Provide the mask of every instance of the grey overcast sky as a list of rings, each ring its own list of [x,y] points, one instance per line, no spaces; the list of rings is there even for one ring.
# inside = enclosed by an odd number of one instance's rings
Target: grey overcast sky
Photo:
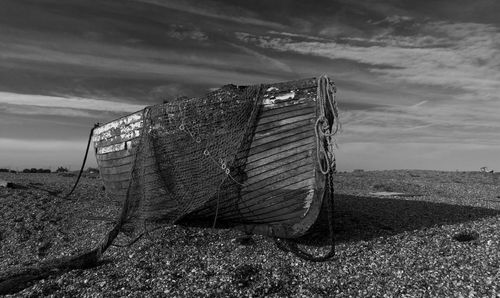
[[[76,170],[82,158],[89,130],[95,122],[105,122],[168,98],[180,95],[201,96],[209,89],[229,83],[250,84],[314,77],[327,72],[338,86],[338,100],[344,130],[338,138],[339,150],[337,154],[339,170],[366,169],[401,169],[476,170],[485,165],[500,172],[500,0],[391,1],[374,0],[364,1],[258,1],[66,0],[1,0],[0,19],[0,167],[16,168],[69,166]],[[91,165],[95,165],[95,157],[90,157]]]

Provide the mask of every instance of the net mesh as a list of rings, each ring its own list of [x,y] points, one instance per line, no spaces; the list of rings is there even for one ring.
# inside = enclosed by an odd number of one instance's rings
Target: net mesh
[[[165,223],[175,223],[184,216],[201,207],[212,198],[222,196],[229,192],[237,193],[243,178],[239,170],[245,162],[244,154],[238,155],[248,147],[260,107],[260,86],[240,88],[230,84],[201,98],[184,99],[145,109],[143,113],[143,125],[140,139],[134,151],[134,158],[126,197],[122,214],[123,229],[133,232],[140,222],[149,221]]]

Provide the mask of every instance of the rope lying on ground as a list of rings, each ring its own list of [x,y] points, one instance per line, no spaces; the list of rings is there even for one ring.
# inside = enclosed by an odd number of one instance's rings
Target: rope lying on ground
[[[322,262],[327,261],[332,258],[335,254],[334,224],[334,197],[333,178],[333,174],[329,172],[328,177],[328,190],[327,205],[327,212],[329,232],[329,243],[330,247],[329,251],[325,254],[320,256],[315,256],[299,248],[297,243],[292,240],[288,239],[283,239],[275,238],[275,242],[278,248],[286,252],[291,252],[300,258],[308,261],[315,262]]]
[[[45,261],[36,266],[13,269],[7,271],[0,274],[0,295],[16,293],[26,287],[30,282],[44,278],[57,273],[61,273],[69,270],[81,268],[88,268],[96,265],[104,252],[112,243],[118,234],[122,225],[123,215],[113,228],[102,240],[95,248],[83,253],[77,255],[58,258]],[[81,177],[86,161],[94,129],[98,127],[98,123],[91,129],[87,145],[85,156],[77,179],[72,189],[63,199],[67,199],[73,192],[76,188]]]
[[[42,279],[54,274],[59,274],[73,269],[88,268],[97,265],[103,254],[112,244],[118,235],[127,219],[129,214],[130,200],[130,185],[127,190],[127,194],[119,217],[115,225],[94,248],[80,254],[72,256],[66,256],[45,261],[36,266],[13,269],[0,274],[0,295],[15,293],[25,288],[30,282]],[[83,171],[87,156],[93,132],[98,125],[96,124],[91,130],[86,152],[78,178],[73,188],[64,198],[69,197],[76,187]],[[139,146],[141,146],[145,137],[145,125],[144,125]],[[148,106],[143,110],[143,119],[148,112]],[[135,162],[137,158],[134,158],[134,163],[132,167],[131,176],[136,167]],[[135,153],[137,156],[138,149]],[[132,183],[132,178],[129,182]]]

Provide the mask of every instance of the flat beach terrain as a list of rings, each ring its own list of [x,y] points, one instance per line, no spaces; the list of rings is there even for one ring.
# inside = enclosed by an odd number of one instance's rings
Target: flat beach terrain
[[[33,297],[44,296],[65,297],[149,297],[198,296],[227,297],[249,296],[304,297],[500,297],[500,173],[397,170],[391,171],[360,171],[336,174],[335,218],[336,258],[324,263],[310,263],[278,249],[271,239],[256,235],[251,242],[240,242],[241,233],[233,230],[166,226],[156,229],[129,247],[112,247],[105,253],[103,262],[93,268],[72,271],[38,281],[12,296]],[[0,179],[11,182],[10,187],[0,187],[0,272],[19,266],[33,265],[43,260],[84,251],[93,247],[110,229],[120,209],[119,205],[107,198],[99,177],[84,177],[70,199],[62,199],[72,186],[76,177],[67,177],[56,174],[22,174],[0,173]],[[125,245],[132,239],[122,234],[114,243]],[[328,248],[308,248],[319,253]],[[146,226],[149,231],[156,227]]]

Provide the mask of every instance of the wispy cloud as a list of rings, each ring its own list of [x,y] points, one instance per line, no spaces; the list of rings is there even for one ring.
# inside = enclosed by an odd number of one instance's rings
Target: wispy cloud
[[[0,106],[0,110],[4,113],[18,115],[51,115],[55,116],[78,117],[85,117],[87,118],[96,117],[96,111],[81,110],[64,108],[49,107],[45,107],[26,105],[16,105],[4,104]]]
[[[109,111],[120,112],[133,112],[144,108],[144,105],[136,104],[124,103],[116,101],[102,100],[97,99],[81,98],[62,97],[27,94],[21,94],[5,92],[0,92],[0,104],[6,104],[20,106],[31,106],[49,108],[61,108],[79,110]]]
[[[18,64],[34,62],[54,65],[57,69],[63,66],[80,67],[80,72],[91,69],[102,75],[124,78],[139,78],[144,80],[162,77],[165,80],[188,81],[199,84],[218,85],[230,82],[235,83],[254,83],[273,80],[278,76],[269,72],[269,68],[264,70],[249,59],[242,59],[242,55],[229,52],[223,54],[216,51],[200,54],[197,49],[189,48],[180,50],[170,49],[160,49],[152,47],[137,47],[130,45],[122,45],[118,47],[112,44],[97,42],[61,40],[58,49],[31,41],[19,40],[11,43],[0,44],[0,51],[3,61],[0,60],[0,65],[14,61]]]
[[[268,36],[257,36],[240,32],[236,35],[240,40],[278,51],[287,51],[336,59],[344,59],[367,64],[371,72],[381,75],[387,80],[413,84],[431,85],[454,89],[461,89],[465,91],[459,98],[478,100],[489,100],[498,99],[500,87],[500,29],[490,25],[463,23],[430,22],[421,26],[420,35],[409,37],[392,34],[379,35],[369,38],[358,38],[358,41],[365,41],[365,46],[355,45],[345,42],[295,41],[290,38],[280,38]]]
[[[181,40],[190,39],[200,41],[200,42],[208,40],[208,36],[198,28],[194,26],[187,26],[179,24],[173,24],[169,26],[171,27],[167,33],[168,36],[176,39]]]
[[[270,57],[260,53],[247,47],[246,47],[232,43],[228,43],[233,47],[236,48],[251,56],[256,58],[267,68],[270,66],[279,70],[287,72],[292,72],[292,69],[286,64],[276,59],[274,59]]]
[[[373,142],[400,143],[413,142],[450,144],[459,142],[499,146],[498,131],[500,131],[500,122],[494,119],[498,117],[496,111],[500,110],[500,103],[483,106],[470,107],[467,102],[455,104],[426,103],[422,102],[412,106],[387,106],[364,110],[343,111],[342,115],[343,127],[343,134],[338,138],[345,142]]]
[[[286,27],[278,22],[267,21],[260,18],[254,13],[231,4],[227,3],[221,5],[213,1],[205,1],[201,2],[197,1],[179,1],[175,0],[171,1],[153,0],[137,0],[137,1],[156,5],[197,15],[207,17],[244,24],[251,25],[263,26],[278,29],[282,29]]]

